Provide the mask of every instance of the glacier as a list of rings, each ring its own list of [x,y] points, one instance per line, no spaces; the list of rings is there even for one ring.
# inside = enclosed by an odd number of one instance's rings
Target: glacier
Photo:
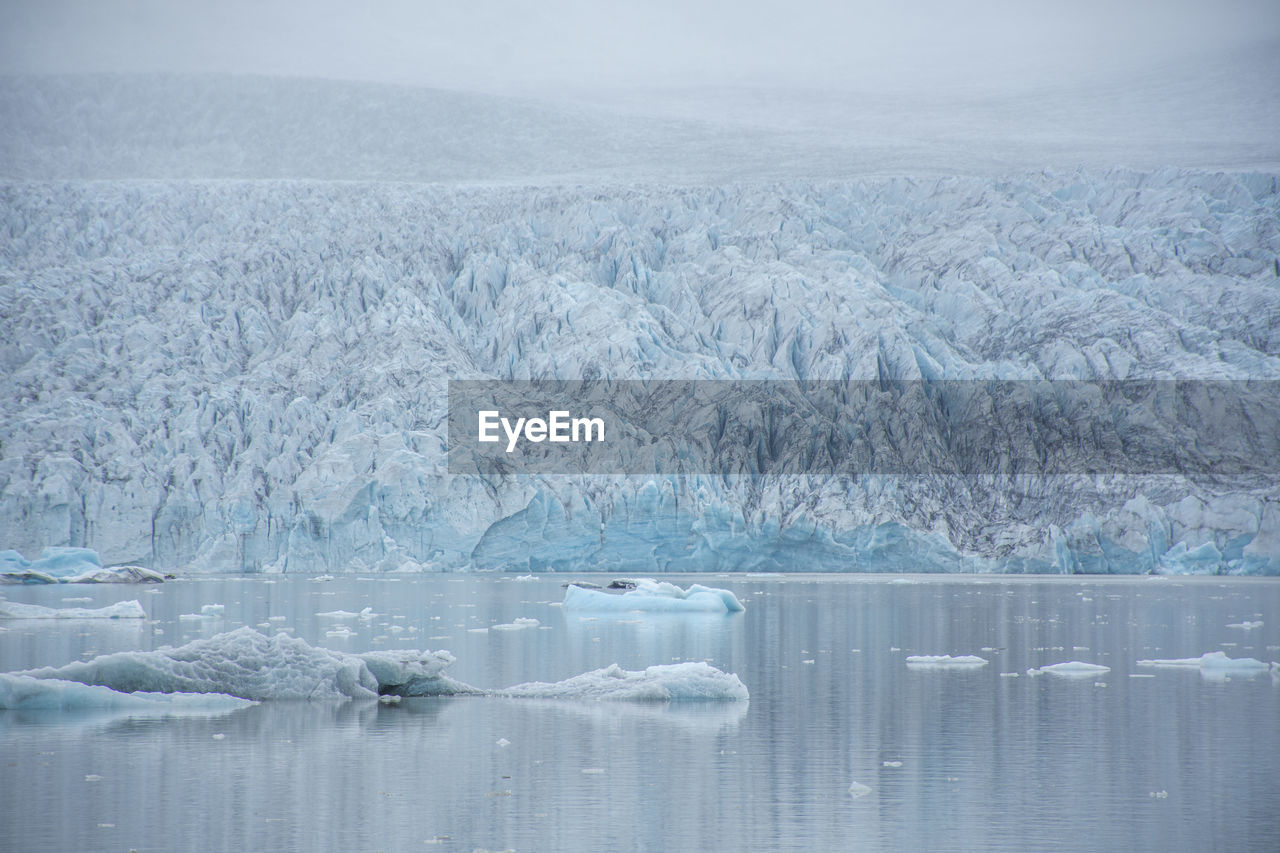
[[[343,171],[343,159],[305,160],[303,171],[273,170],[268,124],[237,125],[199,149],[197,136],[242,95],[261,100],[250,119],[290,100],[263,81],[152,80],[4,80],[0,114],[10,117],[0,140],[0,546],[31,555],[49,547],[94,549],[103,563],[166,572],[614,571],[869,571],[1280,574],[1280,486],[1274,479],[1105,474],[806,477],[453,475],[447,471],[447,380],[464,379],[1280,379],[1280,194],[1275,173],[1184,168],[1061,168],[902,177],[837,168],[826,181],[785,174],[762,179],[758,162],[727,175],[626,175],[607,162],[576,173],[572,156],[535,180],[517,143],[485,155],[513,164],[490,182],[471,166],[402,173],[415,183],[386,180],[415,153],[400,139],[384,163]],[[144,149],[129,123],[155,105],[189,100],[209,110]],[[454,98],[337,87],[403,117],[420,108],[447,118],[474,108]],[[44,580],[18,556],[4,561],[12,580]],[[523,127],[555,124],[546,111],[517,111]],[[331,109],[321,83],[305,84],[306,101]],[[514,106],[485,101],[480,124]],[[765,452],[779,437],[765,431],[749,439]],[[641,121],[617,131],[647,140]],[[82,106],[90,125],[68,130]]]
[[[344,653],[311,646],[306,641],[280,633],[271,638],[247,626],[175,647],[112,653],[58,667],[46,667],[0,675],[0,709],[51,709],[71,707],[132,707],[131,696],[142,702],[156,702],[155,695],[184,696],[203,694],[256,701],[374,699],[384,696],[409,697],[479,695],[526,698],[639,701],[746,701],[748,690],[737,677],[702,662],[658,665],[634,673],[613,665],[554,683],[530,682],[499,690],[485,690],[462,683],[442,673],[456,659],[448,651],[383,651]],[[70,685],[90,686],[93,690],[73,689]],[[37,681],[48,682],[47,690],[39,687]]]

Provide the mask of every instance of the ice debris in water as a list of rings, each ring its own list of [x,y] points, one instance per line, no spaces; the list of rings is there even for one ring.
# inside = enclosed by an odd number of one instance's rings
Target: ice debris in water
[[[856,781],[850,783],[849,790],[850,795],[856,798],[864,796],[872,792],[871,788]]]
[[[120,602],[100,608],[82,608],[76,607],[58,608],[0,600],[0,619],[95,619],[146,618],[146,614],[138,600]]]
[[[468,694],[569,699],[607,699],[673,701],[748,699],[747,690],[740,680],[705,663],[686,663],[654,667],[631,673],[615,665],[555,683],[526,683],[502,690],[484,691],[445,676],[443,672],[455,659],[448,651],[384,651],[348,653],[318,648],[282,632],[271,638],[247,626],[175,647],[109,654],[59,667],[46,667],[4,676],[62,684],[98,685],[116,692],[224,694],[249,700],[375,698],[381,695],[424,696]]]
[[[1256,629],[1264,625],[1264,621],[1244,621],[1239,623],[1234,623],[1226,625],[1227,628],[1244,630],[1247,631]]]
[[[572,583],[566,588],[563,605],[566,609],[597,611],[712,612],[724,613],[744,611],[744,606],[731,591],[694,584],[685,589],[668,582],[661,582],[648,578],[636,578],[623,581],[634,586],[619,594],[584,588]]]
[[[963,668],[984,666],[988,663],[987,659],[972,655],[953,656],[949,655],[913,655],[906,658],[907,666],[915,668],[935,668],[958,667]]]

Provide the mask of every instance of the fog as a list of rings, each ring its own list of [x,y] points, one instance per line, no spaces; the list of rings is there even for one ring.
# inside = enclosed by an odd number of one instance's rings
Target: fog
[[[1280,37],[1280,4],[1270,0],[1124,0],[1074,0],[1068,4],[1020,0],[836,2],[832,0],[716,0],[699,3],[657,0],[600,3],[581,0],[430,2],[387,0],[366,3],[133,0],[4,0],[0,32],[0,72],[136,71],[227,72],[350,79],[547,97],[658,90],[732,88],[923,93],[958,90],[995,94],[1020,92],[1082,80],[1120,80],[1144,70],[1209,63],[1254,50]]]

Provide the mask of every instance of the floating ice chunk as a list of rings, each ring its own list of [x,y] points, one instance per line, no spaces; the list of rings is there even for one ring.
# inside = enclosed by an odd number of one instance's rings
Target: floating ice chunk
[[[975,668],[989,664],[986,659],[972,655],[953,656],[949,655],[913,655],[906,658],[906,662],[909,667],[922,669],[929,668]]]
[[[540,623],[536,618],[518,617],[512,621],[514,622],[493,625],[490,630],[501,631],[515,631],[530,628],[539,627]]]
[[[1268,670],[1268,664],[1253,658],[1230,658],[1223,652],[1217,651],[1205,654],[1198,658],[1138,660],[1136,666],[1162,668],[1197,668],[1203,671],[1254,673]]]
[[[1233,629],[1238,629],[1248,631],[1264,626],[1264,621],[1244,621],[1240,623],[1234,623],[1226,625],[1225,627]]]
[[[327,582],[335,580],[334,575],[324,574],[308,578],[309,582]]]
[[[220,617],[224,615],[225,611],[225,606],[222,604],[207,604],[201,606],[201,614],[205,616],[214,617]]]
[[[652,666],[642,671],[626,671],[616,664],[555,683],[533,682],[517,685],[497,692],[504,696],[566,699],[665,701],[693,701],[697,700],[732,701],[748,699],[748,690],[736,675],[723,672],[703,662],[685,663]]]
[[[479,692],[440,674],[455,659],[447,652],[373,652],[356,655],[320,649],[282,633],[270,638],[247,626],[173,648],[144,652],[122,652],[100,656],[89,661],[28,671],[20,674],[45,679],[58,679],[101,685],[126,693],[138,691],[170,693],[223,693],[248,699],[322,699],[350,697],[375,697],[380,693],[419,695]]]
[[[124,710],[141,713],[169,714],[223,712],[253,705],[253,701],[218,693],[181,693],[121,692],[105,687],[64,680],[35,678],[23,675],[0,674],[0,709],[29,711],[36,710]]]
[[[39,605],[25,604],[0,600],[0,619],[97,619],[146,618],[146,614],[141,605],[137,600],[116,603],[102,608],[93,609],[72,607],[66,608],[53,608]]]
[[[100,656],[89,661],[11,674],[35,679],[103,686],[124,695],[137,692],[223,694],[252,700],[374,698],[380,695],[415,696],[482,694],[503,697],[529,697],[559,699],[607,699],[649,701],[723,701],[748,699],[747,689],[735,675],[724,673],[705,663],[686,663],[653,667],[637,672],[624,671],[616,665],[555,683],[526,683],[502,690],[485,691],[447,677],[442,673],[455,659],[449,652],[381,651],[353,654],[318,648],[282,633],[270,638],[247,626],[209,638],[147,652],[122,652]]]
[[[358,613],[339,609],[333,611],[321,612],[316,614],[318,617],[334,619],[355,619],[359,617]]]
[[[504,737],[497,740],[496,745],[504,748],[510,745],[512,741],[510,741]]]
[[[856,781],[850,783],[849,790],[850,795],[856,798],[864,796],[872,792],[871,788]]]
[[[345,626],[343,626],[326,631],[326,637],[335,638],[348,638],[356,635],[356,632]]]
[[[1090,677],[1110,671],[1110,667],[1079,661],[1070,661],[1041,667],[1037,670],[1028,670],[1028,674],[1037,673],[1044,673],[1070,677]]]
[[[536,575],[529,574],[527,575],[521,575],[517,576],[512,580],[519,581],[536,581]]]
[[[566,589],[563,605],[566,609],[598,611],[713,612],[738,612],[746,609],[731,591],[694,584],[686,590],[670,583],[641,578],[625,580],[635,587],[619,594],[585,588],[571,584]]]
[[[131,566],[127,565],[93,569],[59,579],[64,583],[162,583],[165,579],[165,575],[160,572],[140,566]]]

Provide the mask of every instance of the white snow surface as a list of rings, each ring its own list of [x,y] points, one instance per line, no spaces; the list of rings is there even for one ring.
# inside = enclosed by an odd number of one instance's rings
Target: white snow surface
[[[735,701],[748,699],[748,690],[736,675],[723,672],[704,662],[683,663],[651,666],[642,671],[627,671],[615,664],[555,683],[533,682],[517,685],[497,692],[504,696],[532,698],[649,701]]]
[[[685,589],[668,582],[661,582],[648,578],[629,579],[636,587],[619,594],[571,585],[567,587],[562,604],[566,610],[601,611],[695,612],[728,613],[744,611],[745,607],[731,591],[694,584]]]
[[[31,553],[47,546],[92,546],[109,562],[188,571],[413,571],[473,568],[529,572],[606,565],[623,572],[805,570],[1280,573],[1280,483],[1197,482],[1178,476],[1056,476],[1033,480],[957,477],[517,477],[494,482],[446,473],[446,382],[449,378],[968,379],[1280,378],[1280,192],[1274,175],[1171,169],[1021,172],[1000,177],[874,177],[837,181],[703,185],[477,186],[294,180],[14,181],[0,185],[0,545]]]
[[[659,701],[731,700],[747,699],[747,689],[735,675],[725,673],[705,663],[687,663],[650,667],[642,672],[628,672],[615,665],[555,683],[532,682],[501,690],[484,691],[447,677],[442,673],[455,659],[449,652],[389,651],[346,653],[317,648],[281,632],[272,638],[247,627],[180,645],[147,652],[119,652],[61,666],[11,673],[8,677],[50,680],[58,686],[70,682],[101,686],[121,694],[152,693],[224,694],[250,700],[376,698],[380,695],[411,696],[460,695],[468,694],[559,699]],[[59,688],[51,688],[50,696],[57,697]]]
[[[86,608],[72,607],[58,608],[0,600],[0,620],[9,619],[146,619],[146,613],[139,601],[135,600],[118,602],[101,608]]]

